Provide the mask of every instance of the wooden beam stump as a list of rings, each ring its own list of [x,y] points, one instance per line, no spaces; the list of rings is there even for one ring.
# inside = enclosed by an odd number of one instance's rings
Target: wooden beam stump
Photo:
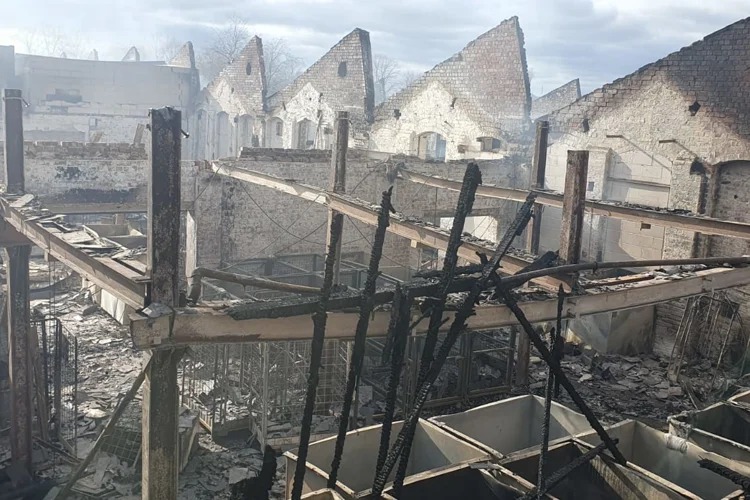
[[[5,248],[5,261],[7,276],[7,283],[9,350],[9,372],[11,387],[11,431],[10,435],[12,463],[15,467],[23,467],[30,475],[32,470],[32,374],[30,361],[29,330],[30,315],[29,310],[29,265],[30,245]]]
[[[5,249],[9,354],[9,372],[11,388],[11,432],[10,437],[12,466],[27,473],[29,479],[32,472],[32,421],[33,417],[32,396],[32,376],[29,340],[30,309],[29,304],[29,266],[30,244],[10,247]],[[25,189],[24,176],[24,168],[22,94],[19,89],[4,89],[4,144],[6,192],[10,194],[23,194]]]
[[[332,164],[330,188],[333,193],[342,194],[346,193],[346,158],[348,150],[349,124],[349,113],[345,111],[339,111],[337,115],[335,142],[332,157]],[[336,249],[336,258],[334,266],[334,284],[338,284],[340,276],[341,246],[341,239],[339,239]],[[329,208],[328,215],[328,227],[330,227],[333,218],[338,212]],[[330,232],[327,237],[327,249],[330,242]]]
[[[565,182],[565,194],[562,212],[561,234],[559,255],[561,260],[568,264],[577,264],[580,259],[587,182],[589,151],[568,151]]]
[[[179,296],[180,176],[181,140],[181,112],[172,108],[151,109],[152,165],[149,181],[148,218],[148,265],[152,279],[148,303],[157,303],[173,308],[178,306]],[[177,366],[182,352],[177,350],[153,351],[150,364],[146,372],[143,390],[143,425],[142,496],[144,500],[176,500],[178,490],[179,436]]]
[[[536,131],[536,137],[531,176],[531,190],[544,188],[546,172],[546,166],[549,126],[548,121],[538,121]],[[518,329],[514,327],[514,337],[518,338],[517,363],[515,369],[515,385],[524,386],[528,385],[528,381],[531,349],[530,338],[526,335],[516,335]],[[533,217],[527,232],[526,251],[536,256],[539,252],[542,220],[544,205],[535,202],[533,209]]]

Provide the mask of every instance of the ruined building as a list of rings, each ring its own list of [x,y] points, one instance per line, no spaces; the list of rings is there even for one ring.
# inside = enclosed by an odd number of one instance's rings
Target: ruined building
[[[368,32],[356,29],[285,89],[267,96],[262,41],[257,37],[205,90],[136,119],[118,107],[122,122],[144,135],[125,144],[92,142],[118,131],[77,130],[85,110],[104,99],[80,82],[49,84],[40,105],[41,75],[25,84],[17,70],[0,72],[0,83],[26,89],[4,88],[0,234],[6,285],[0,324],[0,354],[0,489],[21,497],[29,487],[91,497],[216,498],[242,490],[297,500],[304,498],[545,498],[543,490],[558,499],[601,498],[744,499],[750,486],[750,400],[747,373],[750,269],[748,212],[750,19],[743,20],[583,97],[575,80],[535,100],[530,97],[521,29],[514,17],[486,33],[376,108],[372,102],[372,72]],[[189,47],[171,64],[82,61],[97,70],[122,67],[196,77]],[[84,132],[89,142],[23,141],[25,129],[33,138],[48,123],[65,133]],[[286,449],[286,465],[248,444]],[[26,60],[4,50],[0,59],[6,69]],[[200,436],[201,453],[191,455],[201,424],[211,435]],[[132,93],[111,102],[142,101]]]
[[[17,54],[12,46],[0,46],[0,86],[20,88],[27,104],[25,108],[25,138],[29,140],[52,141],[130,143],[137,139],[143,142],[143,130],[137,135],[138,125],[146,126],[149,109],[166,104],[182,110],[186,130],[192,102],[200,89],[192,44],[188,42],[170,63],[141,61],[132,48],[124,61],[101,61]]]
[[[434,67],[409,86],[374,107],[372,56],[368,32],[358,28],[345,37],[318,61],[286,88],[270,96],[266,95],[262,40],[254,37],[238,58],[227,66],[221,74],[202,91],[196,102],[191,125],[195,140],[191,143],[193,157],[203,159],[237,156],[242,147],[301,149],[328,149],[331,144],[333,118],[336,110],[350,112],[350,143],[355,148],[417,156],[438,161],[478,158],[486,159],[501,158],[517,149],[515,145],[526,142],[530,123],[531,99],[523,35],[518,19],[514,17],[478,37],[455,55]],[[572,101],[567,85],[561,98],[547,99],[546,109],[551,110]]]
[[[531,101],[523,35],[518,20],[515,16],[480,36],[455,55],[436,66],[406,88],[390,97],[377,107],[371,134],[370,148],[380,151],[409,154],[441,161],[470,158],[488,158],[509,152],[513,143],[528,130]]]
[[[237,156],[243,147],[255,147],[297,149],[330,149],[335,111],[349,111],[351,121],[351,142],[364,149],[367,145],[368,128],[372,120],[374,100],[371,51],[369,33],[361,29],[355,29],[289,85],[271,96],[267,95],[263,46],[260,38],[254,37],[237,58],[232,62],[200,93],[195,102],[195,112],[191,127],[195,138],[192,142],[193,156],[200,159],[210,159]]]

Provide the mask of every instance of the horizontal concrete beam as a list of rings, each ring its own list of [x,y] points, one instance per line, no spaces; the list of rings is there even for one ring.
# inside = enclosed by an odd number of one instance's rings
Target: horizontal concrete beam
[[[328,192],[320,188],[258,172],[229,166],[212,164],[212,170],[216,173],[242,181],[266,187],[323,205],[369,225],[377,226],[378,208],[353,198]],[[392,214],[388,231],[417,242],[423,245],[445,251],[448,243],[449,233],[433,226],[409,221],[402,214]],[[460,257],[474,263],[481,263],[477,253],[491,254],[496,250],[491,246],[474,242],[464,241],[457,252]],[[510,255],[506,255],[501,262],[501,273],[514,274],[529,265],[531,261]],[[567,289],[567,284],[550,277],[546,277],[533,281],[546,288],[557,290],[562,283]]]
[[[107,290],[130,306],[137,309],[143,307],[146,293],[146,283],[134,281],[139,277],[142,281],[147,281],[145,277],[108,257],[95,257],[63,239],[60,232],[44,227],[39,221],[28,218],[18,209],[13,207],[7,199],[0,198],[0,213],[5,221],[19,233],[50,255],[93,283],[102,288]]]
[[[308,314],[272,319],[234,320],[224,312],[210,307],[182,308],[175,312],[173,325],[171,313],[151,319],[139,313],[131,315],[131,334],[135,346],[142,349],[201,343],[224,342],[311,340],[314,327]],[[636,308],[732,287],[750,284],[750,267],[738,268],[721,267],[699,271],[685,277],[659,277],[651,280],[628,285],[616,290],[589,290],[585,294],[566,297],[562,314],[569,319],[606,312]],[[514,315],[505,305],[489,305],[476,307],[476,315],[470,317],[467,324],[470,330],[485,330],[518,324]],[[358,312],[332,312],[328,314],[326,339],[352,339],[358,317]],[[519,305],[531,323],[555,320],[557,315],[557,298],[543,300],[521,301]],[[391,312],[379,311],[372,315],[368,331],[368,338],[386,337]],[[422,321],[415,330],[416,335],[425,333],[428,325]],[[447,331],[450,321],[443,326]]]
[[[67,215],[84,214],[105,214],[128,213],[147,213],[146,203],[59,203],[45,201],[44,206],[50,213]],[[189,211],[193,209],[193,201],[182,201],[181,208],[182,211]]]
[[[586,200],[586,212],[590,214],[631,221],[648,223],[660,226],[708,234],[750,239],[750,224],[741,222],[729,221],[694,215],[685,215],[653,209],[623,205],[617,205],[598,201]],[[435,177],[407,170],[401,170],[399,175],[403,179],[421,184],[460,192],[461,182],[456,180]],[[480,186],[477,191],[477,196],[523,202],[530,191],[520,189],[491,186]],[[546,191],[532,190],[537,196],[536,203],[549,206],[562,207],[564,194]]]

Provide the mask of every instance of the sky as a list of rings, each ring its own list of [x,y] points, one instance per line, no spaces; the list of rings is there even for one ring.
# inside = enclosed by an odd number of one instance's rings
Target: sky
[[[475,38],[511,16],[518,16],[523,31],[533,94],[540,95],[578,77],[584,93],[631,72],[750,14],[749,0],[383,0],[108,0],[28,0],[24,2],[7,2],[0,18],[0,45],[15,44],[17,52],[24,52],[28,33],[47,31],[62,33],[97,51],[101,59],[120,60],[131,45],[150,47],[159,39],[191,40],[197,50],[209,40],[213,31],[235,15],[246,20],[254,34],[264,37],[284,37],[292,51],[310,65],[340,39],[356,27],[370,31],[373,54],[384,54],[398,61],[406,70],[425,71],[454,54]]]

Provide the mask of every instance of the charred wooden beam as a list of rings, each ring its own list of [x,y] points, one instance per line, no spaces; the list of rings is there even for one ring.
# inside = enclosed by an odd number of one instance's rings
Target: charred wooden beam
[[[325,263],[324,280],[317,309],[313,319],[313,335],[311,349],[311,357],[306,398],[301,426],[297,465],[294,474],[294,480],[291,496],[292,500],[299,500],[301,497],[306,466],[306,459],[308,451],[312,420],[319,378],[319,373],[323,351],[328,313],[327,312],[328,303],[333,285],[334,268],[337,255],[336,248],[341,237],[343,225],[343,214],[335,214],[331,221],[328,251]]]
[[[425,403],[430,390],[456,341],[461,333],[466,327],[466,322],[473,313],[476,302],[480,294],[485,290],[492,279],[497,278],[496,271],[504,254],[510,246],[514,238],[520,234],[528,223],[531,216],[531,210],[534,200],[534,195],[529,195],[526,202],[519,210],[513,224],[508,229],[491,258],[485,266],[480,277],[473,286],[471,291],[464,299],[454,317],[447,334],[438,351],[437,357],[431,366],[422,385],[418,389],[413,408],[393,445],[384,465],[374,483],[373,493],[378,496],[382,491],[387,480],[397,460],[408,461],[408,451],[413,439],[414,432],[421,410]],[[403,480],[397,472],[395,487],[399,490]],[[404,464],[399,471],[402,476],[406,469]]]
[[[243,275],[200,267],[193,271],[191,287],[188,298],[196,303],[200,296],[201,279],[206,278],[211,278],[242,285],[285,292],[307,294],[320,294],[320,288],[280,282],[258,277]]]
[[[458,260],[458,250],[462,242],[462,236],[466,218],[471,211],[475,198],[476,189],[482,183],[481,172],[477,164],[470,162],[466,169],[448,242],[445,253],[444,261],[437,294],[431,301],[432,311],[421,357],[419,373],[416,388],[420,387],[434,359],[434,352],[438,339],[438,331],[442,323],[445,307],[450,285],[453,280]]]
[[[147,301],[160,304],[171,310],[179,305],[179,264],[181,171],[180,167],[181,151],[181,111],[168,107],[151,110],[151,169],[148,186],[148,267],[152,279]],[[176,500],[178,492],[179,459],[177,366],[183,352],[178,349],[153,351],[145,377],[143,389],[142,448],[142,495],[145,500]]]
[[[349,420],[354,392],[360,378],[365,351],[366,337],[372,311],[374,307],[373,297],[375,293],[376,283],[380,273],[379,267],[389,220],[389,214],[392,208],[391,203],[392,187],[383,193],[377,227],[373,240],[366,281],[362,292],[359,318],[357,324],[342,408],[337,438],[328,481],[328,488],[335,489],[337,477],[349,424]]]

